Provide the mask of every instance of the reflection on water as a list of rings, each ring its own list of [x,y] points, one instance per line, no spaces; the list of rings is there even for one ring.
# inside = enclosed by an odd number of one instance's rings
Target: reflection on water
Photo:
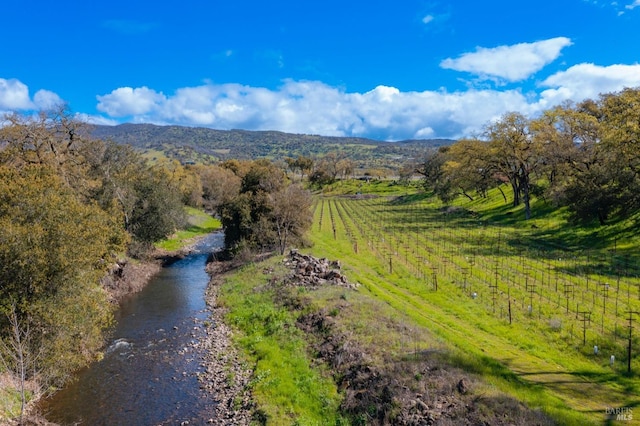
[[[45,402],[42,407],[48,420],[64,425],[146,425],[179,424],[188,420],[192,424],[204,424],[210,417],[213,402],[202,397],[196,373],[201,372],[202,354],[192,345],[204,334],[203,322],[208,316],[204,296],[209,277],[204,270],[207,254],[223,245],[223,234],[217,233],[210,236],[199,245],[195,253],[165,268],[140,292],[125,300],[116,316],[117,324],[103,360],[80,372],[77,380]]]

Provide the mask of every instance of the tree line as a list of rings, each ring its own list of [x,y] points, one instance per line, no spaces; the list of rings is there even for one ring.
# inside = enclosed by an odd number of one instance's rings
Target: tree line
[[[44,391],[63,384],[74,371],[92,361],[104,343],[104,332],[112,323],[113,304],[101,282],[116,262],[128,253],[140,256],[153,242],[163,238],[185,223],[184,204],[189,200],[196,178],[174,164],[152,165],[129,147],[90,138],[88,125],[72,117],[64,108],[31,116],[11,114],[5,117],[0,133],[0,373],[18,372],[22,382],[35,379]]]
[[[74,372],[94,359],[104,343],[105,332],[112,325],[114,305],[102,283],[117,262],[125,257],[145,258],[153,244],[187,225],[184,206],[204,208],[221,218],[226,232],[225,242],[232,253],[254,250],[284,250],[289,244],[300,243],[311,221],[311,195],[298,184],[291,184],[284,169],[267,160],[251,161],[230,160],[218,165],[183,165],[174,159],[150,161],[130,146],[94,139],[89,126],[62,108],[33,115],[8,114],[0,128],[0,374],[11,373],[23,383],[30,380],[40,383],[40,392],[62,386]]]
[[[476,196],[485,196],[490,188],[501,188],[505,183],[510,190],[514,206],[523,205],[526,220],[531,217],[531,200],[535,195],[559,207],[566,207],[574,220],[586,222],[595,221],[604,224],[614,217],[623,218],[638,211],[640,202],[640,89],[627,88],[619,92],[600,95],[598,99],[588,99],[579,103],[568,102],[544,111],[539,117],[529,118],[518,112],[510,112],[486,126],[484,133],[479,137],[462,139],[448,146],[433,150],[418,160],[407,163],[399,175],[405,180],[415,174],[420,174],[427,189],[446,202],[459,195],[472,199]]]

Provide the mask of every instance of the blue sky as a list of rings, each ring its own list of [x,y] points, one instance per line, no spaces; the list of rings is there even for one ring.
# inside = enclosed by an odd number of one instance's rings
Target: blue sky
[[[601,1],[597,0],[540,0],[535,2],[384,0],[352,1],[223,1],[215,0],[78,2],[74,1],[10,0],[3,5],[0,44],[0,112],[18,111],[27,114],[63,102],[82,118],[101,124],[136,122],[198,126],[225,129],[271,130],[392,140],[415,138],[456,138],[478,135],[486,124],[511,110],[533,116],[566,100],[576,101],[640,85],[640,0]]]

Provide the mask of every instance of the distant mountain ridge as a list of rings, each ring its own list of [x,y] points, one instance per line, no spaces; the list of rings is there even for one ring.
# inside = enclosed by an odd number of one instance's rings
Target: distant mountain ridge
[[[401,161],[418,155],[424,151],[453,143],[451,139],[409,140],[394,142],[386,142],[363,138],[294,134],[276,131],[221,130],[199,127],[191,127],[171,125],[165,126],[150,124],[123,124],[115,126],[96,125],[91,134],[97,138],[130,145],[139,150],[164,152],[169,158],[176,158],[183,162],[203,162],[208,163],[232,158],[239,159],[250,159],[267,158],[278,160],[288,157],[306,156],[311,157],[321,156],[331,151],[338,151],[343,153],[362,167],[370,167],[375,164],[387,163],[391,167]]]

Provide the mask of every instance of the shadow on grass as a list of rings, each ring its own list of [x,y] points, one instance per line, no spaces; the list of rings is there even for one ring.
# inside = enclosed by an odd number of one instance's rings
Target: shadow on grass
[[[443,351],[430,351],[417,355],[424,357],[436,357],[441,359],[446,363],[483,377],[496,377],[520,389],[526,389],[529,394],[537,396],[533,399],[543,399],[546,390],[557,386],[570,385],[574,386],[575,394],[584,396],[584,393],[589,391],[590,385],[611,385],[612,388],[617,387],[621,389],[623,394],[629,397],[631,401],[618,401],[626,407],[635,407],[640,405],[637,375],[626,376],[614,373],[599,373],[591,371],[574,371],[570,372],[560,371],[545,371],[518,373],[509,369],[508,365],[486,356],[474,356],[467,354]],[[597,412],[590,410],[578,410],[584,413],[599,413],[605,417],[605,411]],[[546,375],[550,380],[533,380],[533,378]],[[592,395],[595,399],[598,395]]]

